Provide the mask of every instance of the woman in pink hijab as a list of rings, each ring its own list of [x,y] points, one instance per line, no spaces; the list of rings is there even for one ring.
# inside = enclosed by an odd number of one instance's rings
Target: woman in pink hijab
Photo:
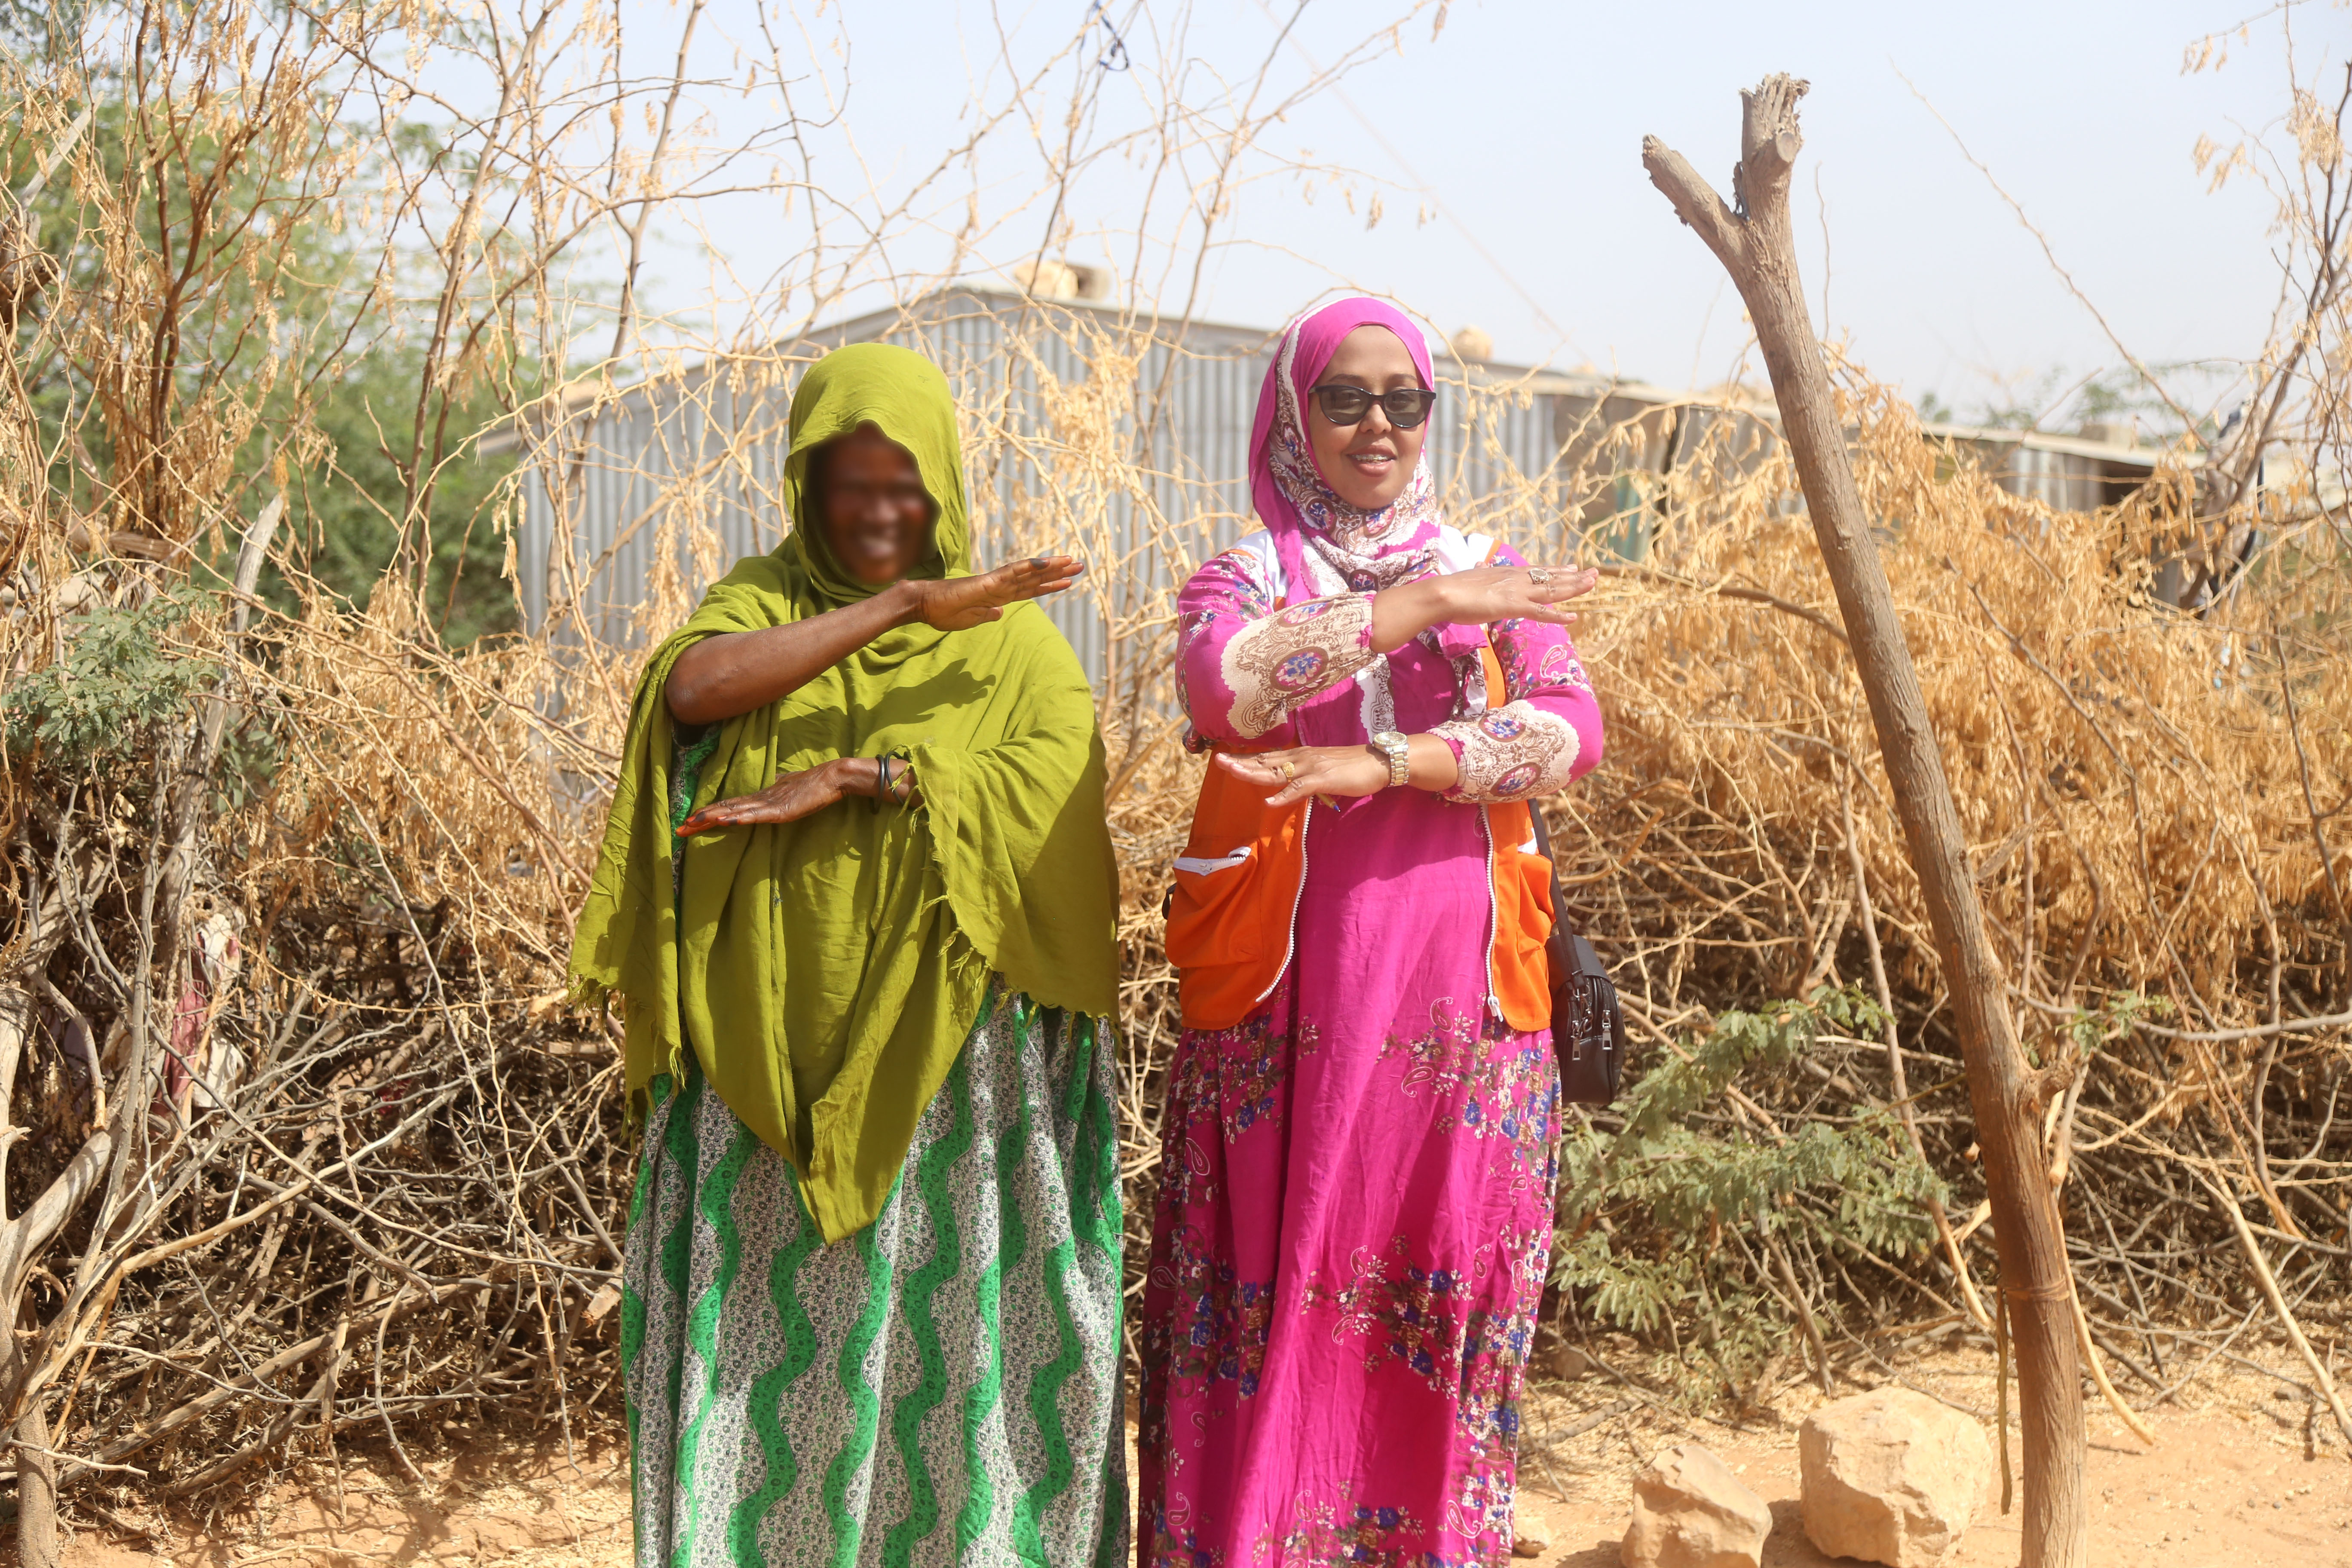
[[[1423,335],[1392,307],[1358,297],[1315,310],[1285,331],[1261,394],[1252,446],[1254,500],[1264,530],[1202,565],[1181,593],[1180,684],[1196,750],[1213,753],[1169,919],[1187,1024],[1169,1070],[1161,1181],[1142,1315],[1139,1568],[1283,1568],[1288,1564],[1497,1565],[1510,1556],[1520,1387],[1547,1270],[1559,1107],[1539,948],[1551,917],[1543,865],[1527,847],[1527,801],[1560,789],[1601,758],[1601,714],[1564,627],[1593,573],[1540,566],[1443,523],[1423,448],[1435,386]]]

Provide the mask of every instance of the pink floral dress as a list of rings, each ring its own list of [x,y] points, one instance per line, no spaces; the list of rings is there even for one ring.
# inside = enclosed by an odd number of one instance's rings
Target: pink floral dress
[[[1269,535],[1258,535],[1203,564],[1181,594],[1180,679],[1196,749],[1359,743],[1381,728],[1441,735],[1457,752],[1461,782],[1443,796],[1406,787],[1310,808],[1292,962],[1266,1004],[1233,1029],[1184,1032],[1170,1066],[1153,1246],[1141,1311],[1139,1568],[1288,1568],[1288,1564],[1499,1565],[1509,1558],[1520,1390],[1548,1261],[1559,1110],[1549,1033],[1509,1030],[1489,998],[1487,804],[1553,793],[1600,760],[1601,715],[1564,630],[1531,621],[1439,629],[1383,658],[1371,652],[1371,588],[1432,571],[1523,563],[1436,523],[1435,520],[1326,516],[1308,587],[1348,586],[1301,599]],[[1504,671],[1507,703],[1490,710],[1475,648],[1489,641]]]

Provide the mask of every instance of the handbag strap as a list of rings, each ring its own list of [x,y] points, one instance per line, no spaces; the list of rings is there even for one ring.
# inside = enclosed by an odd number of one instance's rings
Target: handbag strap
[[[1608,971],[1589,942],[1569,926],[1566,918],[1567,902],[1557,861],[1551,856],[1549,836],[1541,811],[1530,801],[1529,811],[1537,850],[1549,863],[1556,931],[1566,940],[1571,973],[1583,978],[1609,980]]]
[[[1528,805],[1537,853],[1544,858],[1550,868],[1550,888],[1554,907],[1555,926],[1574,938],[1567,924],[1564,891],[1557,861],[1552,857],[1548,831],[1540,806],[1537,802],[1529,801]]]

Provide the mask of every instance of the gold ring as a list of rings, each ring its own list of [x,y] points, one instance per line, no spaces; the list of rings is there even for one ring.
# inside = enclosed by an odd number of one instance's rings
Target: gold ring
[[[1531,583],[1538,586],[1548,585],[1551,574],[1548,569],[1540,567],[1528,567],[1528,574]]]
[[[1290,782],[1296,777],[1296,765],[1287,760],[1281,760],[1275,764],[1276,771],[1285,783]]]

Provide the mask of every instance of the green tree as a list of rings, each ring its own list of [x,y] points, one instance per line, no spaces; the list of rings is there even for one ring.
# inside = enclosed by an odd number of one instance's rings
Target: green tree
[[[489,327],[450,341],[429,255],[404,242],[397,204],[368,205],[355,192],[402,187],[404,171],[446,163],[449,153],[431,127],[407,126],[391,140],[352,112],[350,78],[318,77],[294,85],[318,100],[308,134],[260,144],[224,92],[208,100],[198,83],[176,99],[150,94],[135,115],[121,77],[81,79],[90,118],[77,149],[88,163],[54,175],[30,201],[22,227],[46,283],[15,319],[18,360],[51,461],[51,486],[77,514],[104,522],[88,547],[190,555],[196,577],[217,579],[240,528],[281,487],[289,494],[289,539],[317,582],[345,603],[363,606],[389,570],[411,581],[440,634],[456,645],[516,624],[494,501],[514,459],[480,459],[472,443],[538,384],[508,319],[482,308],[478,283],[455,290]],[[0,140],[0,173],[21,192],[63,139],[55,119],[19,114]],[[263,593],[290,609],[292,593],[272,574]],[[24,19],[0,15],[0,35],[25,36]]]

